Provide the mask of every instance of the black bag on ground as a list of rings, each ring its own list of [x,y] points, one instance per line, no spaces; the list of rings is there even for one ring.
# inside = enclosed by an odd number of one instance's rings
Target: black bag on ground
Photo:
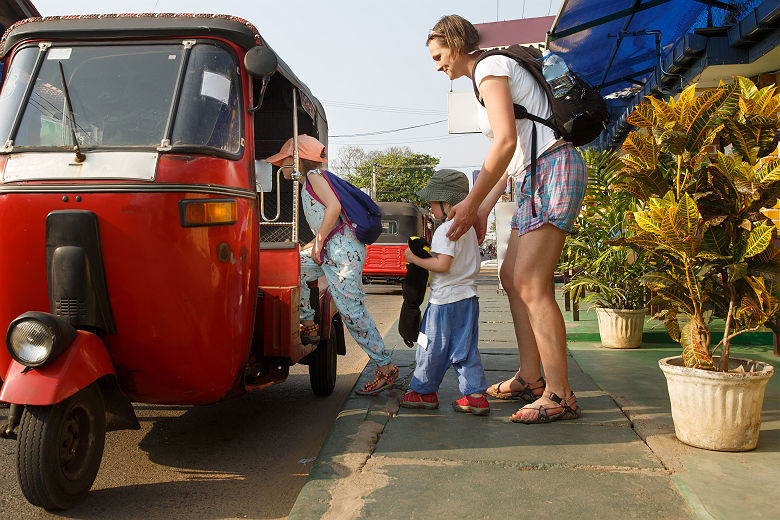
[[[424,300],[428,282],[429,271],[415,264],[407,263],[407,273],[404,279],[402,287],[403,300],[398,323],[398,332],[408,347],[414,347],[420,332],[421,320],[421,314],[420,307]],[[415,255],[422,258],[431,258],[429,243],[422,237],[409,237],[408,246]]]

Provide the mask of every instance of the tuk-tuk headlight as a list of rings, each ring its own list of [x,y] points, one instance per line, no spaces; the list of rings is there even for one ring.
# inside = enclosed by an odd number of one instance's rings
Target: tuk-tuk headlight
[[[12,358],[21,364],[30,367],[39,367],[52,361],[73,342],[77,334],[76,329],[60,317],[51,314],[39,312],[28,312],[15,319],[8,328],[6,340],[8,350]]]

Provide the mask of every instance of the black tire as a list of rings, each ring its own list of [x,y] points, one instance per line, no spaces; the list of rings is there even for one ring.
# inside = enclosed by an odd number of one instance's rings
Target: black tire
[[[19,425],[17,451],[17,475],[22,492],[31,504],[48,509],[68,509],[83,499],[88,493],[93,484],[101,462],[104,447],[106,427],[105,418],[105,408],[102,396],[95,383],[54,406],[26,406]]]
[[[327,396],[331,394],[335,386],[337,370],[337,338],[336,327],[342,325],[334,319],[331,323],[330,332],[330,337],[321,339],[316,349],[308,356],[309,360],[308,368],[311,387],[315,395],[322,396]]]

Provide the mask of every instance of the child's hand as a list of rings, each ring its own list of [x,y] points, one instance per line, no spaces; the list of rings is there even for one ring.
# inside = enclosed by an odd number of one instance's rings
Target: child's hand
[[[322,245],[315,241],[311,249],[310,255],[312,259],[317,265],[321,265],[321,257]]]
[[[478,212],[474,225],[475,231],[476,231],[478,244],[482,244],[486,235],[488,214],[483,214],[482,212]]]
[[[416,264],[415,260],[418,258],[408,247],[405,251],[404,255],[405,257],[405,261],[409,263],[414,263]]]

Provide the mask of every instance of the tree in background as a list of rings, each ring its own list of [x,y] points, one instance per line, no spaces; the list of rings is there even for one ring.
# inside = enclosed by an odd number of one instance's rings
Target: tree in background
[[[345,179],[360,188],[371,189],[372,175],[376,172],[376,201],[387,201],[410,202],[418,205],[425,204],[415,193],[424,187],[440,160],[430,155],[413,153],[408,147],[392,147],[382,151],[365,152],[359,147],[352,146],[343,148],[339,154],[336,168]]]

